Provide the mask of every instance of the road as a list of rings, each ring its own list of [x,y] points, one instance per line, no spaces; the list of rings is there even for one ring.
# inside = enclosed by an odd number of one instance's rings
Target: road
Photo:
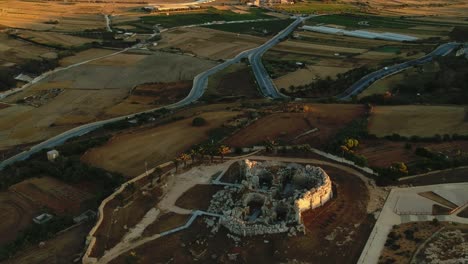
[[[285,38],[300,24],[309,17],[299,17],[291,24],[286,28],[277,34],[276,37],[271,39],[251,53],[248,57],[258,85],[261,93],[266,97],[275,99],[280,98],[289,98],[286,96],[279,92],[276,86],[266,70],[262,62],[262,57],[265,52],[277,44],[281,41],[281,39]]]
[[[425,64],[431,61],[438,56],[444,56],[448,55],[451,51],[461,45],[458,43],[453,42],[449,43],[443,44],[430,53],[420,58],[395,65],[386,67],[377,71],[375,71],[365,76],[351,86],[342,93],[336,97],[340,100],[350,100],[354,96],[358,94],[368,87],[374,82],[383,78],[397,73],[407,69],[414,66]]]
[[[261,55],[268,49],[278,43],[280,39],[288,35],[297,25],[303,21],[303,18],[298,18],[292,24],[259,47],[241,52],[236,56],[210,69],[195,76],[192,88],[189,94],[185,98],[178,102],[173,104],[128,115],[95,122],[76,127],[53,137],[38,144],[20,153],[5,160],[0,163],[0,170],[6,166],[15,162],[27,159],[33,154],[45,149],[54,147],[64,143],[68,139],[88,133],[105,125],[127,119],[133,118],[137,115],[145,113],[150,113],[164,108],[169,109],[178,109],[189,105],[201,98],[207,86],[209,76],[213,75],[231,65],[239,62],[244,58],[252,58],[254,72],[260,70],[261,78],[256,77],[262,84],[265,90],[265,94],[273,98],[280,95],[275,87],[268,87],[264,85],[272,82],[269,76],[261,63]],[[29,84],[14,92],[18,92],[43,79],[51,74],[87,63],[100,58],[95,59],[52,71],[42,75]],[[129,49],[125,49],[116,53],[101,57],[103,58],[127,51]]]

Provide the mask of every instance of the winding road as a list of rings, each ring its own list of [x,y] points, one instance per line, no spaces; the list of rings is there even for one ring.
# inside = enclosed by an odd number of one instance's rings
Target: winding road
[[[280,41],[280,39],[291,33],[305,18],[297,18],[292,24],[265,43],[256,48],[244,51],[233,58],[225,61],[206,71],[199,74],[194,78],[192,88],[189,94],[185,98],[178,102],[173,104],[144,111],[128,115],[95,122],[76,127],[53,137],[38,144],[20,153],[5,160],[0,163],[0,171],[6,166],[18,161],[25,160],[33,154],[45,149],[54,147],[64,143],[68,139],[86,134],[107,124],[133,118],[137,115],[145,113],[150,113],[164,108],[169,109],[178,109],[189,105],[197,101],[203,94],[207,86],[209,76],[213,75],[231,65],[239,62],[244,58],[252,58],[254,73],[260,69],[261,76],[256,76],[258,81],[260,77],[260,83],[268,82],[272,83],[271,79],[264,69],[260,59],[262,54],[268,49]],[[274,86],[261,86],[261,88],[268,97],[275,98],[279,94]],[[54,73],[71,68],[71,66],[55,70],[42,75],[31,83],[14,92],[24,89],[37,82]],[[87,61],[72,66],[75,67],[87,63]],[[130,49],[126,49],[116,53],[124,52]],[[117,54],[115,53],[104,57]],[[275,89],[276,93],[272,90]],[[263,67],[263,73],[261,70]]]
[[[310,17],[299,17],[286,28],[259,47],[244,51],[233,58],[225,61],[206,71],[199,74],[194,78],[192,88],[187,96],[179,102],[173,104],[128,115],[95,122],[83,125],[72,129],[55,136],[36,145],[27,150],[20,153],[5,160],[0,163],[0,170],[6,166],[15,162],[27,159],[31,155],[45,149],[54,147],[64,143],[68,139],[86,134],[107,124],[133,118],[137,115],[145,113],[150,113],[164,108],[169,109],[178,109],[189,105],[197,101],[203,94],[207,86],[209,76],[210,76],[226,68],[231,65],[239,62],[244,58],[248,58],[249,60],[261,93],[268,98],[274,99],[289,98],[279,92],[273,81],[264,67],[261,60],[263,54],[269,49],[280,42],[284,38],[288,36],[297,26]],[[435,56],[445,56],[461,44],[451,42],[442,45],[430,53],[418,59],[387,67],[369,74],[365,76],[337,97],[340,100],[348,100],[354,95],[358,94],[372,83],[378,80],[406,69],[414,66],[424,64],[432,61]],[[96,60],[101,58],[99,58],[79,63],[68,67],[55,70],[42,75],[23,87],[11,93],[14,93],[26,88],[33,84],[38,82],[51,74],[84,64],[90,61]],[[103,58],[127,51],[130,48],[106,56],[100,57]],[[0,99],[8,95],[0,95]],[[138,48],[137,45],[132,48]]]
[[[386,67],[379,70],[373,72],[365,76],[351,86],[342,93],[336,97],[340,100],[349,100],[354,96],[358,94],[368,87],[374,82],[386,77],[400,72],[414,66],[425,64],[432,61],[435,57],[440,56],[446,56],[457,47],[460,46],[460,43],[451,42],[451,43],[442,44],[434,50],[428,54],[420,58],[395,65]]]

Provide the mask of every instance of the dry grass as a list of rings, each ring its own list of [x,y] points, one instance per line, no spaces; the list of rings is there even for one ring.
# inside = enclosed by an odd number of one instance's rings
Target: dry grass
[[[82,251],[85,239],[88,233],[91,228],[89,224],[82,224],[64,232],[53,238],[46,241],[45,245],[41,247],[34,245],[22,250],[19,254],[8,260],[8,263],[14,264],[31,263],[56,263],[56,260],[60,259],[64,263],[72,263]]]
[[[365,109],[359,105],[314,104],[306,104],[310,107],[307,113],[280,113],[272,114],[262,118],[245,128],[241,130],[225,141],[225,143],[231,146],[236,147],[250,146],[256,144],[262,143],[267,139],[293,143],[308,143],[316,147],[321,146],[342,127],[355,118],[359,117]],[[295,140],[295,137],[314,128],[319,128],[318,132],[313,133]]]
[[[77,47],[97,40],[93,39],[83,38],[80,37],[53,32],[32,31],[28,30],[18,30],[15,35],[23,39],[26,39],[38,44],[49,46],[69,48],[72,47]]]
[[[6,98],[8,102],[14,103],[25,97],[37,94],[40,91],[58,88],[63,90],[59,95],[52,99],[48,99],[38,108],[22,105],[16,105],[0,110],[0,148],[7,148],[19,144],[42,140],[69,129],[77,125],[126,113],[135,110],[147,109],[153,107],[147,104],[142,109],[128,103],[129,109],[123,105],[118,109],[111,110],[116,105],[125,100],[132,88],[141,83],[158,82],[173,82],[193,79],[195,75],[215,65],[214,62],[186,56],[157,52],[151,55],[121,54],[69,69],[50,76],[38,83],[13,96]]]
[[[235,56],[242,51],[256,47],[267,40],[263,38],[245,35],[238,35],[233,33],[204,28],[186,28],[182,29],[170,30],[162,34],[162,39],[156,48],[158,49],[171,48],[176,48],[188,53],[190,53],[202,58],[216,59],[227,59]]]
[[[446,134],[457,134],[464,135],[468,134],[468,122],[466,116],[466,109],[462,106],[418,106],[410,105],[408,106],[381,106],[375,107],[369,122],[369,132],[380,137],[396,133],[403,136],[415,136],[429,137],[437,134],[441,135]]]
[[[158,127],[146,129],[142,129],[119,135],[113,138],[105,145],[91,150],[82,157],[83,161],[106,170],[119,172],[127,176],[134,177],[145,171],[145,162],[147,162],[149,168],[153,167],[164,162],[172,160],[178,154],[184,151],[193,145],[208,139],[208,131],[214,128],[220,127],[223,123],[239,114],[239,112],[228,112],[207,112],[200,115],[207,120],[208,125],[200,127],[193,127],[191,124],[193,118],[185,119]]]
[[[31,178],[14,185],[9,188],[19,194],[40,205],[51,209],[58,214],[65,214],[69,213],[76,214],[80,213],[85,207],[83,207],[84,203],[92,198],[92,194],[81,189],[72,186],[54,178],[48,177],[43,177],[39,178]]]

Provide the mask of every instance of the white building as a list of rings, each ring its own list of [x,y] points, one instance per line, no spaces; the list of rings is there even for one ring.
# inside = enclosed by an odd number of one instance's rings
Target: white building
[[[47,159],[50,161],[52,161],[59,157],[59,153],[58,151],[54,149],[55,150],[51,150],[47,152]]]

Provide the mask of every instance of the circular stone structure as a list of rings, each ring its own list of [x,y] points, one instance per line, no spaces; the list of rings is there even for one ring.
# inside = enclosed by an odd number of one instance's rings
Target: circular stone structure
[[[219,224],[225,227],[232,233],[243,236],[288,232],[292,235],[305,230],[302,224],[302,212],[322,206],[333,197],[331,180],[325,171],[319,167],[294,163],[288,163],[269,161],[258,161],[244,160],[239,162],[241,184],[230,184],[213,196],[208,212],[222,214]]]

